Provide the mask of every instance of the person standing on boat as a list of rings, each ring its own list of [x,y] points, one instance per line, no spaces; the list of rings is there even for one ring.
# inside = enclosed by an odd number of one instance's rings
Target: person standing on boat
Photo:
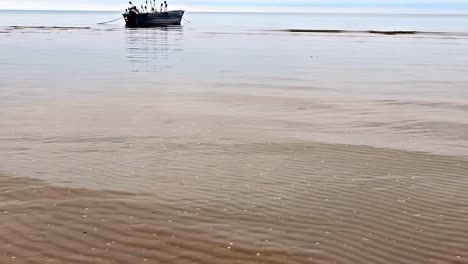
[[[166,13],[168,9],[168,5],[166,1],[164,1],[164,12]]]
[[[163,11],[163,3],[161,3],[160,9],[160,13],[164,12]]]

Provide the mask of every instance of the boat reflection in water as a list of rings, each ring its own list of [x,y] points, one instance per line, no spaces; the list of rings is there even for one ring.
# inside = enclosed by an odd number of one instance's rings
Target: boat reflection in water
[[[163,72],[175,66],[175,65],[180,58],[180,56],[175,56],[183,51],[183,38],[184,34],[182,26],[175,26],[171,27],[150,28],[142,29],[126,29],[127,57],[131,65],[131,71],[136,72]]]

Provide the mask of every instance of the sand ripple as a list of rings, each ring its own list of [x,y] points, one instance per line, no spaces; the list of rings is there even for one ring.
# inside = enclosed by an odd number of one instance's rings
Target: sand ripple
[[[125,178],[118,176],[120,168],[117,164],[109,174],[101,172],[112,186],[112,178],[122,184],[152,186],[143,192],[96,191],[80,188],[67,188],[32,179],[6,176],[0,178],[1,223],[0,232],[1,242],[0,260],[7,263],[15,257],[15,263],[43,263],[47,261],[81,263],[121,263],[138,262],[163,263],[467,263],[468,226],[467,207],[468,163],[461,159],[419,153],[341,145],[284,143],[248,143],[250,144],[213,145],[167,144],[172,151],[164,154],[175,163],[157,166],[165,173],[153,172],[153,179],[136,175]]]

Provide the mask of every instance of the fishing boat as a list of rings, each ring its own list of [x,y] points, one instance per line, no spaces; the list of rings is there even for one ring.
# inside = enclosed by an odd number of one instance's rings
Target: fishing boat
[[[162,12],[144,13],[140,13],[134,12],[130,11],[123,14],[126,23],[126,27],[134,28],[149,27],[154,27],[176,25],[180,25],[184,15],[185,11],[181,10]]]

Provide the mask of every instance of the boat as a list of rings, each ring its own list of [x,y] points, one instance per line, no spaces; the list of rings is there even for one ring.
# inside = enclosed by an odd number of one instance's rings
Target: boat
[[[163,12],[143,13],[133,12],[133,10],[129,10],[129,12],[124,13],[123,16],[126,23],[126,27],[132,28],[153,27],[165,26],[176,25],[181,25],[182,20],[185,12],[184,10],[179,10]]]

